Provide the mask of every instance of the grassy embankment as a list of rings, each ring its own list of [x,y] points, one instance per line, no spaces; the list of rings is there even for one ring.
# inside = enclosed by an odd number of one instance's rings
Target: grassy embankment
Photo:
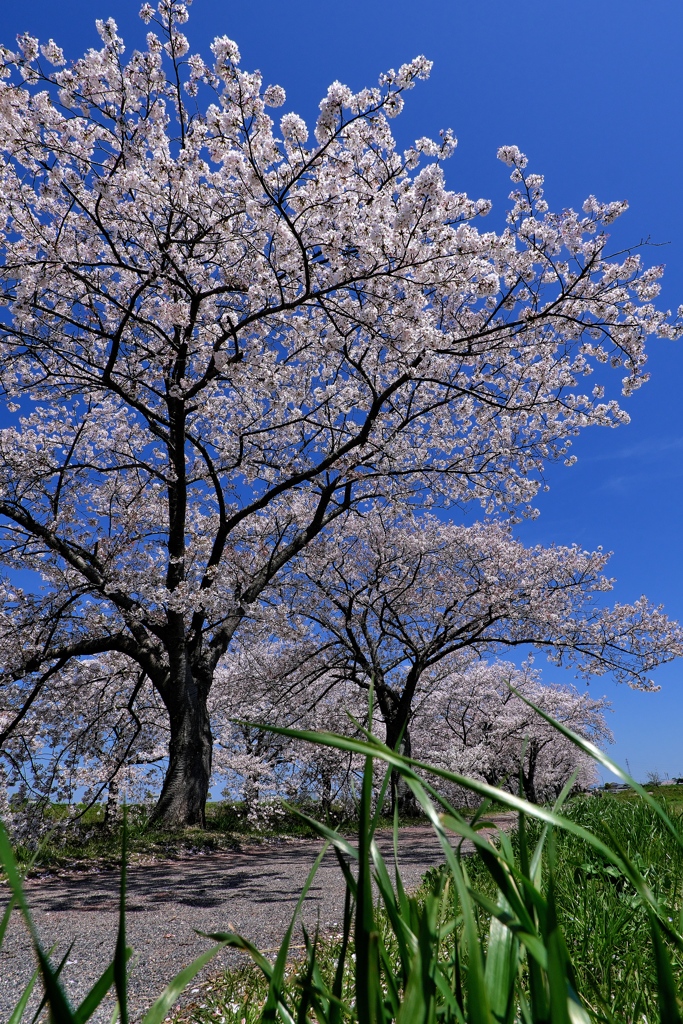
[[[303,955],[296,956],[296,913],[276,957],[265,956],[234,932],[209,936],[217,943],[174,980],[144,1018],[144,1024],[161,1024],[177,995],[220,948],[230,947],[244,951],[255,965],[217,978],[201,990],[201,1001],[174,1019],[200,1024],[273,1021],[327,1024],[614,1024],[683,1024],[683,814],[633,784],[639,795],[582,798],[568,803],[564,793],[553,808],[539,808],[473,780],[443,774],[483,798],[492,797],[518,812],[516,834],[500,833],[493,843],[480,831],[481,821],[471,823],[432,795],[408,762],[374,740],[308,737],[367,757],[355,844],[321,824],[310,826],[335,847],[346,881],[347,897],[338,936],[304,936]],[[401,773],[424,809],[441,841],[447,868],[432,872],[417,895],[405,894],[399,875],[383,860],[371,837],[380,822],[372,813],[372,761],[379,758]],[[79,1010],[71,1011],[35,936],[36,950],[56,1022],[85,1024],[112,984],[116,986],[126,1022],[126,962],[124,876],[118,941],[112,963]],[[0,850],[15,898],[30,926],[18,872],[0,831]],[[474,855],[462,858],[458,849],[458,835],[476,844]],[[590,753],[606,765],[609,759],[592,747]],[[300,904],[313,880],[314,869],[303,888]]]
[[[591,1021],[649,1024],[660,1020],[657,964],[650,935],[647,911],[642,899],[624,875],[581,839],[562,830],[556,833],[554,881],[558,915],[575,975],[575,983]],[[628,793],[574,799],[564,810],[567,817],[613,847],[621,848],[636,865],[657,899],[680,921],[683,904],[683,847],[675,841],[654,812],[636,793]],[[263,973],[252,962],[237,970],[225,971],[203,984],[193,1003],[172,1017],[174,1024],[242,1024],[260,1023],[269,988]],[[343,936],[327,935],[318,941],[317,963],[321,973],[331,986]],[[496,885],[487,867],[476,853],[466,863],[471,887],[496,902]],[[647,787],[648,791],[663,801],[672,820],[683,834],[683,787]],[[306,958],[292,959],[287,969],[287,986],[293,1001],[306,976]],[[421,906],[442,885],[447,872],[432,872],[427,876],[417,896]],[[683,953],[671,948],[678,1001],[683,1000]],[[476,916],[477,933],[484,949],[486,945],[492,916],[479,906]],[[379,915],[386,943],[396,956],[391,926],[385,914]],[[530,844],[539,838],[541,826],[527,822],[527,839]],[[519,835],[511,834],[511,846],[519,858]],[[351,974],[347,975],[345,997],[351,998]],[[451,897],[451,911],[457,917],[457,897]],[[448,944],[444,942],[443,958],[449,957]]]

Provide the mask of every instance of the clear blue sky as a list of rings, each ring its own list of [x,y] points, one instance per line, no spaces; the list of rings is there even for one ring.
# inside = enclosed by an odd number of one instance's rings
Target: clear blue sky
[[[682,72],[683,5],[677,0],[584,0],[514,4],[506,0],[396,0],[346,0],[338,4],[316,0],[262,0],[239,4],[215,0],[194,0],[188,30],[192,48],[207,53],[212,36],[226,33],[239,43],[245,68],[261,68],[266,82],[282,84],[288,93],[286,107],[311,120],[330,81],[337,78],[356,88],[375,83],[379,72],[423,53],[435,62],[432,78],[409,94],[405,112],[393,125],[401,143],[452,126],[460,142],[446,169],[450,187],[495,201],[487,227],[501,227],[509,185],[506,168],[494,158],[499,144],[516,144],[529,155],[532,170],[545,174],[550,208],[579,205],[590,192],[605,200],[627,198],[632,208],[614,227],[615,248],[648,238],[660,247],[644,251],[646,261],[667,263],[662,302],[674,308],[683,303]],[[588,430],[575,446],[579,465],[549,470],[550,492],[539,499],[540,519],[519,528],[528,543],[571,543],[614,550],[611,574],[617,577],[615,599],[629,602],[644,593],[677,618],[683,618],[682,556],[683,430],[679,393],[683,385],[683,343],[654,342],[650,349],[652,381],[627,402],[632,424],[614,431]],[[641,778],[652,768],[664,775],[683,775],[683,662],[660,669],[655,678],[663,690],[655,695],[635,693],[606,679],[593,681],[592,688],[613,701],[612,727],[618,740],[611,753]],[[145,29],[137,17],[138,0],[32,0],[27,4],[5,2],[0,11],[0,40],[11,46],[18,31],[29,30],[46,42],[51,35],[72,57],[99,43],[93,20],[114,16],[130,49],[142,43]],[[548,666],[543,676],[560,681],[558,673]]]

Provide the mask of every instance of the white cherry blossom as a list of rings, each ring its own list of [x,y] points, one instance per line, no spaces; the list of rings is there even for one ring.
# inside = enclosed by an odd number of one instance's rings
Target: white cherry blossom
[[[0,98],[0,396],[5,405],[0,442],[0,547],[7,596],[0,617],[0,713],[9,717],[5,741],[72,686],[87,659],[126,659],[129,683],[140,673],[148,684],[165,713],[170,761],[156,816],[169,824],[201,821],[211,772],[212,742],[209,702],[214,676],[242,622],[286,563],[350,510],[481,501],[486,508],[520,510],[533,500],[546,461],[566,457],[571,438],[586,425],[614,426],[627,420],[610,380],[609,363],[617,364],[626,395],[646,379],[644,338],[675,333],[666,316],[653,305],[661,270],[644,270],[636,253],[609,258],[604,228],[624,206],[591,199],[586,211],[545,212],[538,175],[525,179],[526,159],[512,146],[501,151],[515,179],[512,207],[502,231],[480,231],[474,220],[490,207],[447,188],[442,165],[455,143],[448,132],[435,149],[422,140],[402,157],[388,125],[409,88],[429,74],[431,63],[421,56],[357,93],[338,81],[330,86],[310,135],[287,114],[281,140],[266,107],[284,96],[241,67],[239,49],[229,37],[216,38],[206,61],[192,51],[183,31],[188,6],[163,0],[140,13],[150,28],[145,47],[126,50],[113,19],[96,23],[102,45],[63,67],[57,44],[23,35],[16,52],[3,48]],[[585,379],[596,370],[607,393],[596,399]],[[76,726],[64,726],[65,748]]]
[[[324,679],[355,684],[362,693],[374,689],[388,744],[414,754],[413,723],[435,693],[446,693],[473,658],[488,662],[503,652],[532,647],[545,652],[556,666],[571,666],[586,680],[609,672],[619,681],[641,690],[657,690],[649,675],[655,667],[683,653],[683,629],[643,597],[632,605],[605,606],[605,598],[614,582],[603,573],[610,556],[601,551],[587,552],[575,547],[526,547],[499,523],[482,523],[467,527],[444,523],[432,515],[393,517],[379,514],[349,517],[342,527],[321,535],[287,568],[271,602],[276,609],[288,609],[292,624],[279,632],[307,649],[307,671]],[[277,619],[270,629],[278,632]]]

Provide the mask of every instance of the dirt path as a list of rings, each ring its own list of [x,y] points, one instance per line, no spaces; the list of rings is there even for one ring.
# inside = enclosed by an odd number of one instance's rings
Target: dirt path
[[[128,942],[135,951],[135,965],[131,974],[130,989],[133,1019],[138,1019],[172,976],[207,947],[208,941],[196,935],[195,930],[209,932],[233,927],[264,950],[276,948],[288,924],[307,873],[321,847],[315,840],[273,844],[130,868],[127,911]],[[107,872],[28,880],[26,887],[29,904],[45,947],[57,942],[56,956],[63,955],[71,940],[75,940],[64,975],[68,994],[76,1005],[112,957],[116,934],[118,906],[118,874]],[[0,1020],[4,1023],[35,965],[22,921],[16,910],[0,955]],[[325,856],[304,906],[304,919],[314,927],[319,918],[321,929],[332,928],[342,915],[344,886],[333,852]],[[399,855],[402,874],[406,886],[417,886],[425,870],[444,861],[437,840],[428,825],[401,829]],[[212,973],[221,964],[236,963],[240,954],[226,952],[206,969]],[[390,857],[391,843],[389,834],[377,837],[383,853]],[[6,903],[6,889],[0,889],[0,914]],[[108,1010],[94,1020],[111,1020],[111,1003]],[[509,816],[502,815],[499,824],[509,823]]]

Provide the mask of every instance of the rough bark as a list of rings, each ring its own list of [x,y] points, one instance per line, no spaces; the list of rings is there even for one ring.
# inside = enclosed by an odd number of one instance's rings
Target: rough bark
[[[522,762],[521,771],[522,783],[526,799],[531,803],[538,803],[535,782],[536,768],[538,759],[539,749],[537,741],[533,738],[529,740],[526,755],[526,763]]]
[[[213,742],[207,705],[209,686],[201,684],[188,670],[182,684],[177,686],[170,695],[163,695],[169,714],[170,729],[169,762],[161,793],[150,820],[163,827],[172,828],[205,824],[205,808],[209,790]]]
[[[332,772],[328,769],[324,767],[322,771],[321,800],[321,811],[326,818],[332,812]]]
[[[404,817],[418,817],[420,812],[412,792],[401,775],[397,771],[392,771],[390,787],[391,793],[391,814],[398,807],[399,814]],[[401,716],[386,722],[387,738],[387,745],[402,755],[410,757],[412,752],[410,734],[407,721]]]
[[[412,666],[406,677],[402,691],[399,693],[386,683],[378,666],[373,666],[376,683],[377,702],[385,725],[387,746],[405,756],[411,757],[411,744],[409,726],[413,696],[423,667],[418,662]],[[410,789],[398,772],[392,770],[390,787],[391,795],[391,814],[398,805],[399,814],[408,817],[416,817],[421,813]]]

